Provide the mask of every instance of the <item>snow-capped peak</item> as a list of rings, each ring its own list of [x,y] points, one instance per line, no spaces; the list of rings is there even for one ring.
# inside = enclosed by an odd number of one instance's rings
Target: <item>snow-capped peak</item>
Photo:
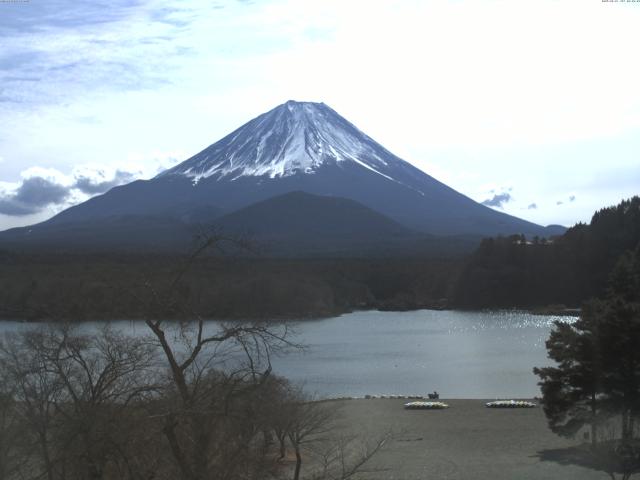
[[[162,172],[159,176],[180,174],[190,177],[196,183],[202,179],[214,176],[219,179],[226,177],[232,180],[245,176],[266,176],[270,178],[283,177],[299,174],[312,174],[322,166],[339,164],[343,162],[353,162],[369,170],[392,180],[389,161],[406,163],[393,155],[323,103],[289,101],[257,117],[206,149],[172,169]]]

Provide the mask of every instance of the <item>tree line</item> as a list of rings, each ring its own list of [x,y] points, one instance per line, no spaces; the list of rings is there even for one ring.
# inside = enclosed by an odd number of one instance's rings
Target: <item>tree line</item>
[[[149,296],[138,300],[144,303],[146,331],[128,335],[106,323],[97,333],[86,333],[81,326],[59,323],[7,335],[0,343],[0,479],[23,480],[109,480],[114,479],[147,480],[177,479],[188,480],[222,479],[235,480],[282,478],[346,479],[352,477],[385,444],[386,436],[374,440],[357,438],[342,431],[336,402],[317,402],[292,383],[271,373],[272,356],[303,347],[295,343],[287,324],[252,322],[207,322],[183,300],[181,285],[196,256],[192,256],[166,284],[145,283]],[[181,320],[166,321],[167,315]]]
[[[640,242],[640,197],[636,196],[617,205],[600,210],[593,215],[590,224],[580,223],[570,229],[563,235],[552,239],[526,238],[520,235],[484,239],[462,268],[455,285],[453,304],[465,308],[532,308],[561,304],[577,307],[589,298],[601,295],[605,292],[609,273],[624,252],[635,248]]]
[[[580,318],[575,322],[557,321],[546,343],[549,358],[554,361],[555,367],[534,368],[534,373],[539,376],[544,410],[551,430],[561,436],[572,437],[588,428],[586,436],[591,442],[591,450],[583,453],[582,464],[605,471],[613,478],[618,472],[624,480],[640,470],[640,244],[636,249],[622,254],[610,274],[607,288],[604,294],[585,303]]]
[[[270,258],[233,254],[225,257],[201,256],[180,284],[182,300],[209,318],[299,318],[332,316],[359,309],[406,310],[425,308],[537,308],[553,305],[579,307],[582,302],[605,292],[608,273],[623,252],[634,248],[640,241],[640,197],[635,197],[594,213],[590,224],[577,224],[561,236],[550,239],[525,237],[521,235],[483,239],[474,253],[466,257],[322,258]],[[0,251],[0,318],[35,320],[94,320],[120,318],[143,318],[151,297],[144,287],[145,282],[165,283],[170,281],[176,265],[186,258],[178,255],[137,254],[25,253]]]
[[[181,299],[209,318],[297,319],[332,316],[359,309],[409,309],[442,306],[450,295],[453,279],[461,263],[460,259],[405,258],[337,259],[282,259],[202,256],[186,274],[180,286]],[[0,253],[0,318],[55,321],[107,320],[116,318],[143,319],[152,296],[144,286],[146,282],[165,284],[170,282],[176,267],[185,261],[184,257],[176,256],[110,254],[106,255],[40,254]],[[172,312],[158,312],[168,317]]]

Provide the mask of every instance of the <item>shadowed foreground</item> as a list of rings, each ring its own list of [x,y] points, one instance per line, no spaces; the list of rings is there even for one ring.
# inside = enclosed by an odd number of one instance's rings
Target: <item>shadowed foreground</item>
[[[346,429],[365,433],[373,438],[391,428],[395,434],[382,450],[367,463],[365,471],[357,475],[357,479],[397,479],[401,480],[444,479],[494,480],[563,479],[610,479],[607,473],[578,465],[571,461],[572,448],[582,442],[577,439],[572,441],[558,437],[548,429],[542,409],[487,409],[483,400],[445,400],[451,407],[446,410],[403,410],[403,404],[407,400],[387,399],[340,401]]]

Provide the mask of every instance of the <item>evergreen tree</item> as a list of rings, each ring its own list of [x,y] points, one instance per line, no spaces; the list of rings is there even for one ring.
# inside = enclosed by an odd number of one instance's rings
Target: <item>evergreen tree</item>
[[[603,377],[603,395],[608,405],[608,409],[620,415],[622,438],[625,443],[633,438],[634,420],[640,412],[640,265],[639,249],[634,255],[626,254],[622,256],[611,275],[610,286],[607,299],[602,304],[599,313],[601,326],[600,336]]]
[[[601,368],[598,351],[598,325],[593,321],[589,312],[598,307],[593,304],[586,307],[584,316],[574,324],[557,321],[546,343],[549,358],[557,363],[557,367],[534,368],[534,373],[540,377],[540,384],[543,396],[543,407],[551,430],[561,436],[572,437],[582,428],[588,424],[591,428],[591,439],[594,446],[597,441],[597,423],[605,415],[601,408],[599,394],[602,390],[601,379]]]
[[[540,384],[543,395],[543,407],[552,431],[562,436],[573,436],[585,425],[591,425],[593,445],[597,440],[597,424],[604,419],[614,416],[621,418],[621,442],[626,445],[633,439],[634,421],[640,413],[640,247],[633,254],[627,253],[621,257],[611,275],[607,295],[602,299],[593,300],[584,305],[582,317],[573,324],[557,322],[546,344],[549,357],[557,363],[557,367],[535,368],[534,372],[541,378]]]
[[[563,235],[550,239],[538,239],[527,245],[522,236],[501,237],[483,240],[479,247],[466,261],[456,282],[454,290],[454,303],[465,308],[492,308],[501,307],[538,308],[553,305],[579,305],[589,298],[605,296],[608,277],[620,256],[625,252],[636,247],[640,241],[640,196],[636,196],[617,205],[596,211],[589,225],[580,223],[568,229]]]

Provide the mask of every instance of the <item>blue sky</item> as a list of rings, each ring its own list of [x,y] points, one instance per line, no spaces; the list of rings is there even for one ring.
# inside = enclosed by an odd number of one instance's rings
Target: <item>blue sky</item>
[[[594,210],[640,193],[640,74],[637,49],[640,44],[640,3],[615,3],[596,0],[479,1],[237,0],[171,2],[162,0],[33,0],[23,3],[0,3],[0,174],[0,229],[34,223],[116,185],[138,178],[147,178],[203,149],[248,120],[289,99],[325,102],[397,155],[472,198],[539,224],[588,222]]]

